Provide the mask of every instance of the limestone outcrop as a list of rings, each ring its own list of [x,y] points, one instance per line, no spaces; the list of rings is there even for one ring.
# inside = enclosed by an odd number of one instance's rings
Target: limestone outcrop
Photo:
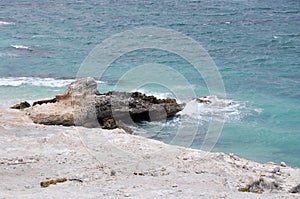
[[[99,127],[107,129],[122,128],[126,129],[126,126],[136,122],[147,121],[153,121],[164,120],[175,115],[175,114],[183,109],[183,105],[177,103],[175,99],[158,99],[153,96],[148,96],[139,92],[119,92],[115,91],[102,94],[101,95],[97,89],[97,82],[92,78],[84,78],[71,83],[63,94],[56,95],[54,99],[48,100],[42,100],[35,102],[31,108],[26,109],[26,113],[35,123],[51,125],[77,126],[92,127]]]

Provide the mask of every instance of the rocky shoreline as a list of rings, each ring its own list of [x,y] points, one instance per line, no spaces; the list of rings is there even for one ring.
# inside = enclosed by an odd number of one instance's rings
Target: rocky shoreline
[[[97,89],[97,82],[92,78],[83,78],[71,83],[63,94],[56,95],[55,98],[47,100],[42,100],[34,102],[32,108],[28,102],[23,102],[12,107],[13,108],[26,109],[26,114],[31,118],[34,123],[50,125],[76,126],[93,127],[100,127],[104,129],[109,129],[122,128],[125,130],[130,132],[128,125],[138,122],[147,121],[155,121],[164,120],[173,116],[184,108],[184,104],[178,104],[175,99],[168,98],[166,99],[158,99],[153,96],[146,96],[145,94],[138,92],[117,92],[115,91],[101,94]]]
[[[52,126],[32,123],[24,111],[8,110],[0,110],[0,133],[0,171],[0,182],[1,198],[35,198],[48,197],[119,198],[263,198],[299,198],[299,189],[300,169],[291,168],[285,165],[277,165],[273,163],[261,164],[240,158],[232,154],[228,155],[221,153],[212,153],[165,144],[161,142],[126,133],[122,129],[107,130],[99,128],[95,128]]]
[[[112,92],[102,94],[98,92],[96,82],[90,78],[80,80],[69,85],[65,93],[57,95],[53,99],[38,101],[32,107],[26,102],[13,106],[22,110],[0,109],[0,171],[0,194],[2,198],[82,197],[87,198],[273,198],[300,198],[300,169],[288,167],[284,162],[279,165],[272,163],[262,164],[240,158],[233,154],[213,153],[164,144],[164,143],[134,135],[129,135],[130,130],[127,125],[133,122],[162,120],[173,116],[183,108],[184,104],[178,104],[175,99],[160,99],[140,93]],[[206,99],[201,99],[201,103],[211,103]]]

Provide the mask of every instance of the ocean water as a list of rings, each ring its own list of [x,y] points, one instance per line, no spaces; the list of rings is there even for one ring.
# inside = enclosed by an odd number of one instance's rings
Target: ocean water
[[[162,122],[145,123],[135,127],[141,135],[171,143],[178,129],[184,127],[197,126],[196,134],[185,145],[200,149],[211,120],[224,114],[225,123],[220,137],[212,150],[235,154],[242,157],[261,162],[278,162],[283,161],[292,166],[300,168],[300,2],[296,0],[260,1],[235,0],[231,1],[221,0],[204,1],[200,0],[165,1],[151,0],[131,0],[127,1],[105,0],[76,1],[72,0],[58,1],[34,0],[22,0],[18,1],[0,0],[0,102],[4,107],[20,101],[52,97],[64,90],[66,85],[74,80],[83,61],[96,46],[113,35],[137,28],[152,27],[171,29],[181,33],[197,41],[209,54],[214,61],[223,80],[226,92],[227,99],[211,96],[204,79],[199,76],[188,62],[175,54],[158,49],[142,49],[127,53],[114,61],[102,75],[95,74],[99,79],[99,91],[105,92],[115,88],[116,84],[127,85],[126,81],[119,81],[123,74],[140,65],[147,64],[154,64],[166,65],[178,72],[191,84],[196,96],[200,97],[208,95],[213,104],[196,104],[188,94],[181,100],[198,111],[194,112],[184,111],[173,119]],[[160,76],[153,75],[152,84],[142,86],[137,89],[160,97],[175,96],[170,89],[155,85]],[[187,88],[179,83],[175,87],[184,94]],[[213,105],[225,104],[223,108]]]

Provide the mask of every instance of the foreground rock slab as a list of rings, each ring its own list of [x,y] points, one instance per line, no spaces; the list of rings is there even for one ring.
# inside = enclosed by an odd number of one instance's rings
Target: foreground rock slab
[[[78,126],[91,127],[101,127],[105,129],[112,129],[120,127],[122,128],[135,122],[148,121],[155,121],[162,120],[174,116],[175,114],[183,109],[183,105],[177,103],[175,99],[158,99],[153,96],[146,96],[145,94],[138,92],[128,93],[130,92],[111,92],[100,94],[98,90],[96,81],[92,78],[84,78],[76,81],[69,85],[63,94],[56,95],[54,99],[46,100],[41,100],[34,103],[32,107],[26,110],[28,116],[36,123],[50,125]]]
[[[181,199],[218,198],[260,198],[267,199],[292,198],[296,199],[300,197],[299,189],[300,169],[280,166],[280,175],[272,172],[279,165],[269,164],[261,164],[240,158],[234,155],[227,155],[223,153],[210,153],[197,150],[168,145],[161,142],[133,135],[129,135],[120,129],[109,130],[94,128],[52,126],[33,124],[21,111],[11,110],[0,110],[0,134],[0,191],[1,198],[121,198],[176,198]],[[40,183],[59,179],[68,179],[64,182],[42,187]],[[242,188],[248,188],[250,192],[241,192]]]

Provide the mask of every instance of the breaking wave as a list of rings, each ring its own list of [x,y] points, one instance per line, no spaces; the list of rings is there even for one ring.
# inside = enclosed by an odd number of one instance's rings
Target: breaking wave
[[[14,22],[0,21],[0,25],[14,25],[15,23]]]
[[[17,87],[23,85],[39,86],[50,87],[55,87],[60,88],[58,87],[63,87],[75,81],[75,79],[59,79],[49,78],[31,77],[3,77],[1,78],[0,79],[0,86],[10,86]],[[102,83],[101,81],[97,81],[97,83]]]

